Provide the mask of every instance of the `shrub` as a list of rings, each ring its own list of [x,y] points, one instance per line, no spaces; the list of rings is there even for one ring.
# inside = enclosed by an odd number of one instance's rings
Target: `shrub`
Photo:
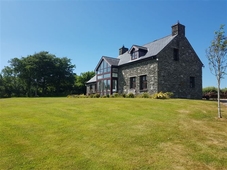
[[[87,97],[94,98],[94,94],[91,94]]]
[[[68,95],[67,98],[79,98],[79,95]]]
[[[172,93],[174,92],[166,92],[166,93],[168,97],[168,98],[172,98],[174,94]]]
[[[129,98],[134,98],[136,96],[132,93],[130,93],[126,96]]]
[[[143,98],[150,98],[150,94],[148,93],[142,93],[141,96]]]
[[[126,94],[122,94],[122,97],[125,98],[126,98]]]
[[[117,93],[113,93],[113,97],[116,97],[114,98],[121,96]]]
[[[79,98],[87,98],[87,96],[83,94],[79,95]]]
[[[151,97],[154,99],[166,99],[171,98],[172,95],[173,97],[173,93],[171,92],[162,93],[164,92],[158,92],[160,93],[156,93]]]
[[[94,93],[94,98],[99,98],[100,96],[99,92],[98,94],[97,92],[95,95]]]

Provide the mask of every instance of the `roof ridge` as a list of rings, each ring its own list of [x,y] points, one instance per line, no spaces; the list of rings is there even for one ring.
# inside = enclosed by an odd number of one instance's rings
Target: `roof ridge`
[[[143,47],[144,49],[144,46],[140,45],[134,45],[136,44],[132,45],[132,48],[134,46],[139,47]]]
[[[172,35],[171,33],[170,35],[168,35],[164,37],[157,39],[143,45],[144,46],[152,43],[163,39],[169,37],[173,36]],[[176,36],[175,34],[173,37]]]
[[[114,57],[104,56],[102,56],[102,57],[115,59]]]

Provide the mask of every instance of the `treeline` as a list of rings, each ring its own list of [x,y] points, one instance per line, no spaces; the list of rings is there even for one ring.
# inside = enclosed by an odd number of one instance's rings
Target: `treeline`
[[[203,94],[210,93],[217,93],[218,90],[217,87],[211,86],[210,87],[206,87],[202,89],[203,93]],[[227,95],[227,88],[222,88],[224,89],[220,89],[220,93],[226,93]]]
[[[1,71],[0,76],[0,97],[21,97],[28,96],[26,97],[41,96],[65,96],[69,94],[83,94],[86,92],[85,83],[96,74],[93,72],[87,72],[77,75],[72,71],[76,68],[67,57],[60,58],[45,51],[43,51],[26,57],[14,58],[9,61],[10,65],[6,67]]]
[[[207,87],[203,88],[203,94],[202,98],[206,98],[207,100],[211,98],[216,99],[218,98],[218,88],[211,86],[212,87]],[[220,98],[223,98],[221,99],[225,98],[226,100],[227,96],[227,88],[222,88],[224,89],[220,89]]]

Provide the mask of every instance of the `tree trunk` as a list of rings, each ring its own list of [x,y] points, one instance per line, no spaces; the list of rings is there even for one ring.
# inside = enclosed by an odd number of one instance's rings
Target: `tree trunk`
[[[220,99],[220,77],[218,80],[218,118],[222,118],[221,112]]]

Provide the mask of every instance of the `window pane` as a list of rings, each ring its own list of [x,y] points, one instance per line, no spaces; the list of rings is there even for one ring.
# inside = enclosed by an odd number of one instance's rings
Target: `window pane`
[[[131,56],[132,60],[137,59],[138,55],[138,54],[137,50],[136,52],[133,51],[131,55],[133,56]]]
[[[110,90],[110,80],[107,80],[107,89]]]
[[[147,89],[147,81],[146,80],[143,82],[144,86],[143,84],[143,89]]]
[[[99,68],[98,73],[98,74],[102,74],[103,70]]]
[[[136,87],[136,77],[131,77],[130,80],[130,88],[131,88],[135,89]]]
[[[101,80],[101,93],[103,93],[104,89],[104,80]]]
[[[104,61],[102,61],[101,65],[101,69],[105,68],[104,67]]]
[[[193,88],[195,87],[195,77],[190,77],[190,87]]]
[[[146,75],[142,76],[140,78],[140,90],[146,90],[147,88],[147,82]]]
[[[112,83],[112,92],[115,93],[117,92],[117,80],[113,80]]]
[[[116,73],[112,73],[112,77],[118,77],[118,74]]]
[[[105,68],[109,67],[108,63],[106,61],[105,64]]]
[[[109,78],[110,76],[110,74],[104,74],[104,78]]]
[[[173,50],[174,60],[177,61],[179,60],[179,50],[175,48]]]
[[[101,85],[100,80],[98,83],[97,81],[98,91],[99,92],[101,92]]]
[[[118,68],[113,68],[112,71],[114,72],[118,72]]]
[[[103,78],[103,75],[100,75],[96,78],[101,79]]]

